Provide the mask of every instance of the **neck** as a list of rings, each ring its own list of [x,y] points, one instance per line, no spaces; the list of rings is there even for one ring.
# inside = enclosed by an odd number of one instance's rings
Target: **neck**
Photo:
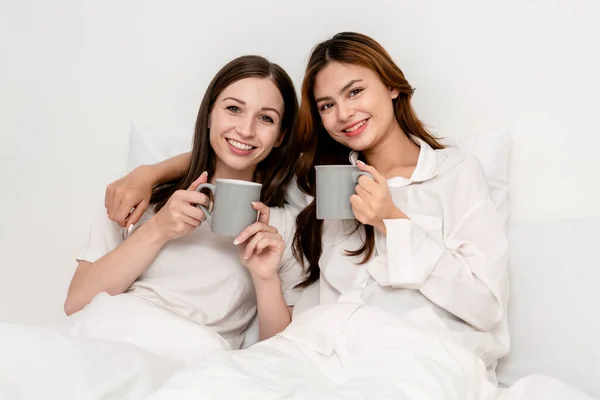
[[[367,163],[377,169],[382,175],[388,179],[396,176],[401,176],[409,179],[417,163],[420,151],[420,147],[411,140],[396,122],[382,138],[379,142],[369,149],[363,151]]]
[[[211,180],[214,183],[216,179],[231,179],[249,181],[253,181],[255,167],[245,170],[236,170],[231,168],[219,161],[217,161],[216,166],[215,173]]]

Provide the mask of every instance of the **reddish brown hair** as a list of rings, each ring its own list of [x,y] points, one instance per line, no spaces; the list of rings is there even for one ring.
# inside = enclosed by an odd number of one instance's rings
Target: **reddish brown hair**
[[[317,74],[330,62],[337,62],[356,65],[374,70],[385,85],[399,90],[399,96],[393,100],[395,116],[402,130],[406,133],[421,139],[434,149],[440,149],[444,146],[429,132],[417,117],[410,103],[414,90],[405,78],[403,73],[383,47],[373,39],[365,35],[352,32],[342,32],[314,47],[311,52],[302,86],[301,101],[298,119],[297,131],[303,142],[303,151],[297,167],[298,185],[303,192],[311,196],[315,197],[315,165],[348,164],[349,149],[331,138],[322,124],[314,96],[314,87]],[[299,286],[304,287],[319,279],[319,260],[322,253],[322,221],[316,219],[316,204],[314,200],[297,217],[297,229],[294,237],[293,248],[294,255],[303,266],[308,262],[308,276]],[[362,256],[360,263],[366,263],[373,254],[375,243],[373,226],[365,225],[365,240],[359,249],[347,251],[348,256]],[[362,225],[357,220],[356,230]]]

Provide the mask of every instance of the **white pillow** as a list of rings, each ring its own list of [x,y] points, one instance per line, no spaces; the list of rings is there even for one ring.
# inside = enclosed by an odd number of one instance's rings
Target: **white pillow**
[[[132,120],[130,128],[129,143],[129,148],[126,167],[128,172],[140,165],[154,164],[179,154],[191,151],[192,145],[193,135],[178,135],[174,132],[157,132],[138,122]]]
[[[591,218],[544,222],[519,222],[509,227],[509,268],[511,288],[508,316],[511,335],[511,349],[509,354],[498,362],[497,376],[500,383],[510,385],[520,378],[533,373],[540,373],[551,376],[600,398],[600,319],[598,309],[600,305],[600,257],[598,251],[600,240],[600,218]]]
[[[471,153],[478,158],[486,176],[490,187],[492,199],[499,213],[502,217],[506,228],[509,218],[509,205],[508,200],[509,186],[508,167],[510,134],[506,131],[500,130],[494,131],[486,131],[463,136],[457,139],[446,139],[443,143],[454,146]]]

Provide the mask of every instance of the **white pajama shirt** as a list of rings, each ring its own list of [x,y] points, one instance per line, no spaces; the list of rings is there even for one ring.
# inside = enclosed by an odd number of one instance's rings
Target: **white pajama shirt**
[[[495,367],[496,360],[508,352],[509,340],[506,313],[508,293],[506,228],[492,201],[489,188],[482,169],[476,158],[455,148],[434,150],[424,142],[414,138],[421,149],[416,168],[410,179],[395,177],[387,181],[395,205],[407,215],[408,219],[383,220],[388,234],[383,235],[376,231],[374,256],[366,264],[360,265],[359,260],[345,255],[345,251],[361,248],[364,228],[352,233],[354,221],[324,220],[320,266],[319,295],[321,304],[349,301],[378,307],[399,316],[421,307],[428,307],[436,313],[456,335],[456,340],[482,358],[491,372]]]

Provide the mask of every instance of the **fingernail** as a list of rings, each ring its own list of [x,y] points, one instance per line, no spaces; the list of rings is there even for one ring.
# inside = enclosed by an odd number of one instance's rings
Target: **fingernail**
[[[362,165],[366,165],[363,161],[359,160],[357,160],[357,163],[360,163]]]
[[[130,224],[127,230],[128,235],[131,234],[133,228],[133,224]]]
[[[253,206],[258,204],[259,203],[254,201],[250,203],[253,205]]]
[[[241,242],[237,239],[239,238],[235,238],[233,242],[234,245],[237,245]]]

